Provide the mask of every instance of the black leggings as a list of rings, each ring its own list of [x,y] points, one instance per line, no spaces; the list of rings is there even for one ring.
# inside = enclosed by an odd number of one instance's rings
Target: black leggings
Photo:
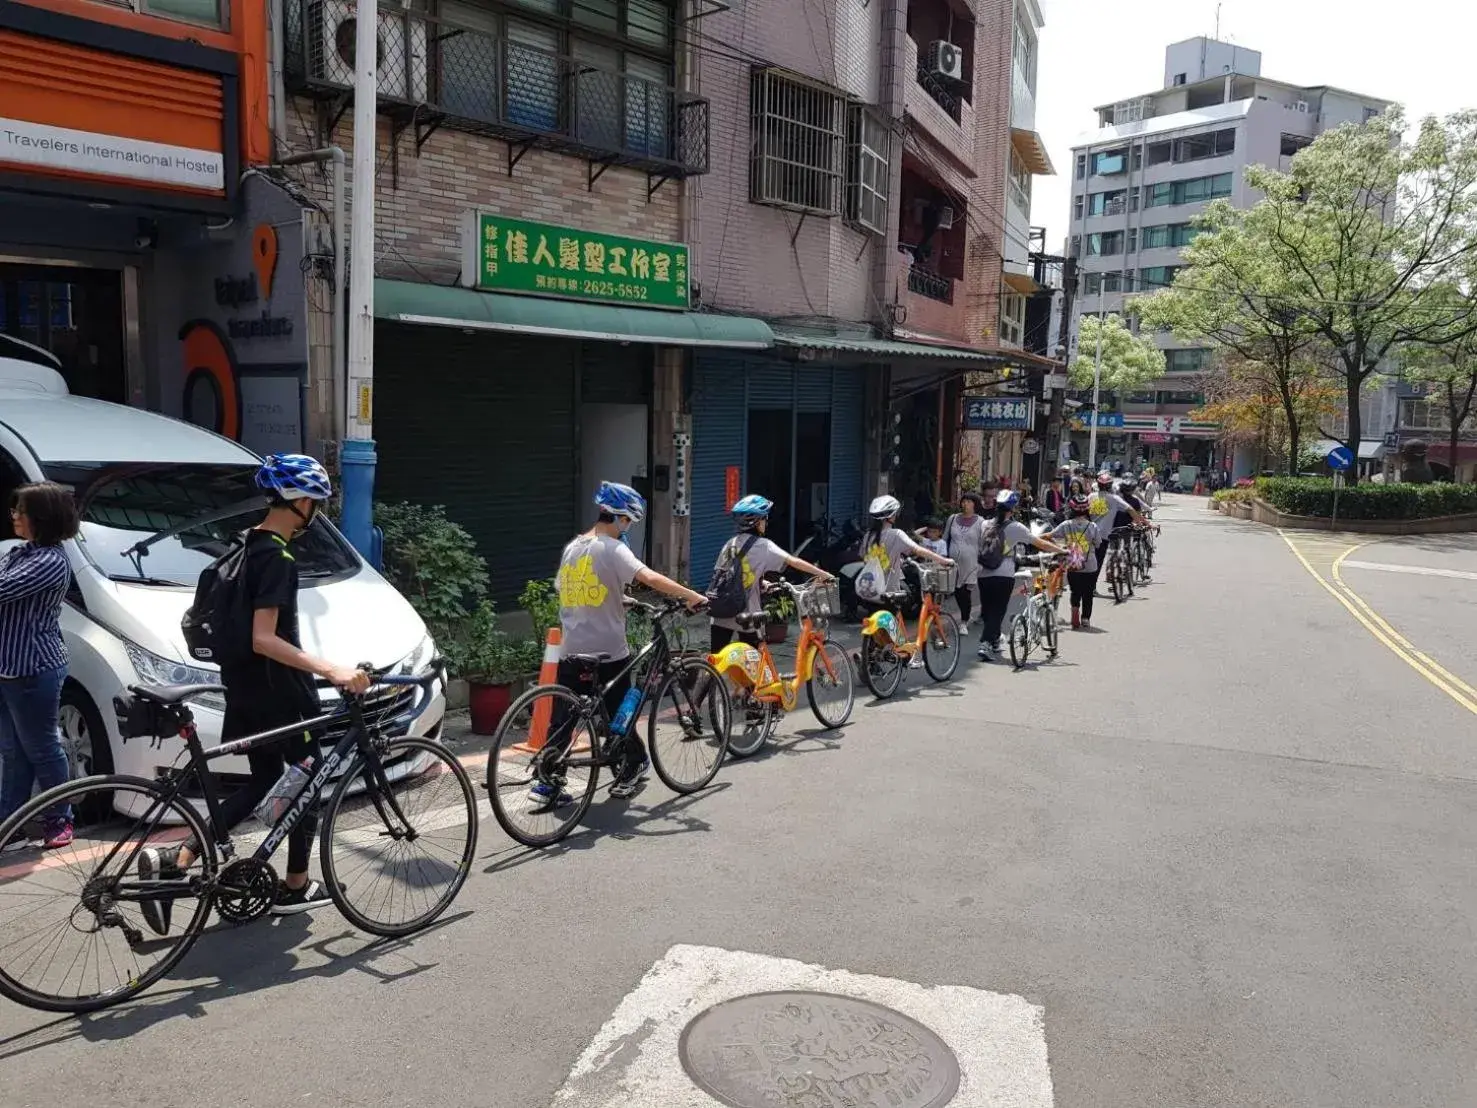
[[[630,662],[628,657],[617,660],[600,662],[593,675],[593,683],[603,686],[613,681],[602,695],[609,718],[613,720],[631,684],[629,672],[617,679]],[[593,692],[590,671],[562,658],[558,664],[556,682],[582,696]],[[547,742],[551,745],[557,743],[567,745],[573,737],[568,708],[561,702],[556,705]],[[627,755],[619,775],[623,777],[636,768],[645,757],[645,748],[639,737],[637,721],[633,720],[628,732]]]
[[[277,782],[290,762],[299,763],[322,756],[319,746],[306,731],[298,735],[291,735],[267,746],[246,752],[251,774],[248,782],[226,795],[218,810],[219,826],[211,828],[218,834],[232,829],[246,819]],[[249,701],[250,709],[234,704],[228,691],[222,730],[222,743],[285,726],[302,716],[281,711],[262,711],[257,701]],[[288,837],[287,874],[306,874],[318,820],[317,804],[308,809]],[[192,839],[184,845],[193,853],[199,853],[202,845]]]
[[[1080,609],[1082,619],[1090,619],[1093,611],[1095,586],[1098,575],[1096,571],[1071,571],[1066,575],[1070,593],[1070,605],[1074,611]]]
[[[750,632],[738,631],[713,624],[710,628],[710,653],[716,653],[735,641],[743,642],[751,646],[758,646],[759,642],[758,632]]]
[[[965,584],[956,589],[954,595],[960,610],[961,621],[968,621],[972,610],[972,591],[969,585]]]
[[[981,631],[980,640],[981,644],[993,644],[1000,640],[1003,624],[1015,587],[1015,577],[983,576],[978,579],[981,613]]]
[[[1096,549],[1097,569],[1092,572],[1093,591],[1095,592],[1098,581],[1105,567],[1108,552],[1112,543],[1110,538],[1100,543]]]

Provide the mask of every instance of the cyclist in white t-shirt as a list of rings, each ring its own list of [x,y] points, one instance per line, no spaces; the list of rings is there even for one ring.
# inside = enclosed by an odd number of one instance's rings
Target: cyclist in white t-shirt
[[[741,573],[746,595],[746,611],[758,611],[762,605],[760,586],[764,575],[789,567],[827,581],[834,576],[807,561],[790,554],[765,536],[768,518],[774,506],[772,501],[758,494],[749,494],[737,501],[731,509],[738,533],[725,544],[719,555],[715,568],[723,565],[727,558],[741,558]],[[714,618],[712,622],[710,650],[715,653],[736,639],[754,645],[758,643],[758,633],[741,631],[733,618]]]

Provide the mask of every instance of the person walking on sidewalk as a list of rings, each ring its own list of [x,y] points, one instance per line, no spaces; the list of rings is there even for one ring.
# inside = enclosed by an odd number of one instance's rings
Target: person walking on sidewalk
[[[68,657],[59,626],[60,611],[72,575],[62,543],[78,532],[78,514],[71,491],[60,485],[44,481],[16,488],[9,510],[13,535],[24,542],[0,559],[0,824],[29,800],[34,785],[46,790],[68,781],[71,771],[59,732],[59,698],[67,671]],[[49,849],[69,845],[73,837],[72,810],[62,804],[43,817],[41,846]],[[19,836],[12,838],[8,849],[22,849],[31,844]]]
[[[1054,528],[1049,537],[1067,549],[1067,580],[1070,593],[1071,625],[1073,629],[1090,627],[1094,601],[1094,592],[1098,566],[1097,560],[1098,526],[1090,520],[1090,499],[1084,495],[1076,495],[1067,502],[1068,519]]]
[[[960,510],[949,517],[945,529],[946,554],[954,560],[958,568],[955,598],[960,610],[962,628],[967,629],[971,624],[975,598],[979,590],[978,582],[980,546],[985,524],[983,500],[976,492],[964,492],[960,498]]]
[[[1036,537],[1028,527],[1012,518],[1019,505],[1019,494],[1003,488],[997,494],[993,519],[986,523],[981,545],[979,586],[981,611],[981,632],[978,656],[981,661],[996,661],[1001,655],[1001,630],[1015,587],[1015,550],[1018,545],[1028,545],[1049,553],[1064,554],[1066,550],[1045,539]]]
[[[305,652],[301,644],[298,607],[299,576],[290,544],[309,529],[332,492],[330,477],[320,463],[304,454],[274,454],[264,458],[254,482],[266,494],[267,508],[262,522],[246,533],[244,559],[236,587],[244,593],[241,610],[251,612],[250,624],[213,631],[243,645],[243,660],[222,662],[221,682],[225,687],[225,708],[221,734],[223,743],[284,727],[325,713],[314,677],[322,677],[345,692],[357,694],[369,689],[369,676],[355,667],[335,664]],[[248,751],[250,781],[229,793],[219,807],[217,833],[223,833],[246,819],[267,795],[290,763],[311,763],[321,752],[311,733],[305,729],[264,748]],[[272,914],[296,914],[331,902],[325,888],[307,874],[317,820],[316,810],[309,810],[289,834],[287,870],[273,898]],[[177,847],[151,846],[140,852],[137,868],[142,881],[181,879],[199,854],[200,844],[192,839]],[[149,927],[159,935],[168,934],[172,902],[143,900],[139,909]]]

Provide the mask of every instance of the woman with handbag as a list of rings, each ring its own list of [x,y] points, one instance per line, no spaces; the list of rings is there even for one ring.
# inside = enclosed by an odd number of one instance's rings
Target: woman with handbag
[[[983,499],[975,492],[964,492],[960,498],[960,511],[949,516],[944,533],[946,546],[945,553],[954,560],[958,568],[958,585],[954,597],[959,607],[961,627],[966,629],[970,626],[979,588],[978,583],[980,544],[984,526]]]

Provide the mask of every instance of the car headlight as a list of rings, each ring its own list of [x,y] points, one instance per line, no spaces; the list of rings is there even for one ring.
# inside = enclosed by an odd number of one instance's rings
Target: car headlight
[[[399,672],[406,675],[420,676],[428,671],[430,663],[435,656],[435,645],[431,636],[427,633],[413,651],[402,660],[398,667]]]
[[[126,652],[139,678],[139,684],[150,686],[183,685],[218,685],[222,682],[218,672],[203,669],[157,655],[133,643],[126,643]],[[223,694],[212,692],[192,698],[192,703],[222,711],[226,708]]]

